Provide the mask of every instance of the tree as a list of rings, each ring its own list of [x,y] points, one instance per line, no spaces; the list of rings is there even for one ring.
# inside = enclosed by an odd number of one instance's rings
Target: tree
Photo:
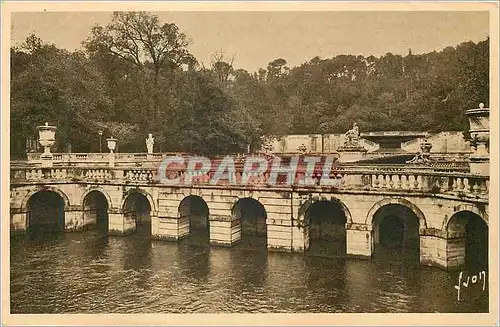
[[[93,28],[90,37],[83,43],[89,53],[101,52],[113,54],[141,68],[151,66],[154,72],[154,77],[155,85],[158,81],[159,75],[162,69],[169,68],[176,68],[183,64],[193,64],[194,58],[186,48],[189,43],[185,34],[180,32],[178,27],[173,23],[165,23],[161,25],[157,16],[146,12],[114,12],[112,20],[106,27],[98,25]]]
[[[220,87],[223,89],[228,88],[231,78],[233,78],[234,68],[233,69],[234,56],[230,59],[226,59],[222,51],[220,53],[216,53],[212,55],[211,68]]]
[[[31,135],[36,135],[35,127],[46,122],[57,126],[57,142],[55,146],[61,151],[66,151],[68,144],[72,144],[73,151],[89,151],[92,141],[87,135],[97,135],[97,130],[93,130],[93,122],[106,119],[106,114],[109,110],[110,100],[106,95],[107,87],[103,76],[96,67],[80,52],[71,53],[57,48],[53,45],[44,43],[32,33],[20,47],[11,49],[12,58],[11,63],[12,70],[11,87],[11,152],[13,156],[22,156],[24,143],[19,141]]]
[[[140,123],[142,133],[160,133],[168,122],[169,118],[175,110],[176,102],[179,97],[176,93],[179,75],[184,65],[192,69],[196,66],[196,59],[187,51],[188,37],[173,23],[160,23],[157,16],[146,12],[114,12],[111,22],[105,27],[98,25],[93,28],[89,37],[83,43],[87,52],[92,59],[102,63],[101,68],[108,71],[108,75],[117,87],[114,96],[116,108],[126,108],[122,111],[132,112],[131,116]]]
[[[288,71],[288,67],[286,67],[286,63],[287,64],[286,60],[282,58],[278,58],[269,63],[267,69],[267,79],[272,81],[277,79],[283,75],[284,73]]]
[[[362,131],[385,130],[417,130],[426,131],[463,130],[469,128],[464,112],[482,102],[489,104],[489,39],[477,43],[469,42],[424,54],[393,55],[389,53],[379,58],[348,55],[341,55],[323,59],[317,56],[299,66],[288,68],[284,59],[279,58],[253,73],[233,67],[233,58],[227,59],[222,51],[213,55],[210,67],[200,67],[187,50],[187,37],[173,24],[161,24],[156,16],[140,12],[114,13],[112,21],[105,27],[96,25],[85,43],[86,52],[70,52],[46,43],[31,34],[22,45],[11,47],[11,154],[19,155],[23,153],[24,137],[36,134],[35,127],[47,121],[58,127],[56,150],[64,150],[70,142],[74,151],[96,151],[97,129],[119,138],[120,151],[143,151],[147,132],[155,135],[158,147],[166,151],[188,151],[203,154],[218,154],[246,151],[248,144],[256,150],[264,136],[279,137],[286,134],[344,133],[356,121]]]

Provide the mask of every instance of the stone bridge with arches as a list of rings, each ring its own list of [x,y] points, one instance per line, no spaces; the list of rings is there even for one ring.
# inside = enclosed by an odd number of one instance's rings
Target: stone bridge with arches
[[[112,167],[80,157],[82,163],[55,162],[51,168],[34,165],[11,165],[10,208],[11,234],[24,234],[47,228],[79,232],[93,228],[102,228],[110,235],[124,236],[142,229],[153,239],[176,241],[195,235],[202,235],[208,244],[215,246],[234,246],[249,237],[257,237],[268,250],[303,253],[320,244],[335,244],[335,255],[368,258],[375,256],[381,247],[392,246],[417,249],[420,264],[436,266],[446,269],[461,268],[468,262],[481,258],[487,258],[488,240],[488,216],[489,177],[446,167],[442,168],[405,165],[340,165],[331,176],[339,181],[338,187],[316,186],[267,185],[268,173],[248,186],[226,185],[210,185],[202,175],[190,186],[160,184],[154,158],[148,157],[141,161],[118,163]]]

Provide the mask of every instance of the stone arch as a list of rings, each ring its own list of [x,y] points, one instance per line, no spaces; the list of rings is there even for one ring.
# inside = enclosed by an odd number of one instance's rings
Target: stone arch
[[[325,196],[315,196],[305,201],[300,207],[298,216],[299,220],[301,220],[305,219],[305,215],[310,206],[316,202],[321,201],[330,201],[340,206],[340,207],[344,213],[348,224],[354,223],[353,222],[352,217],[350,212],[346,205],[340,200],[337,198],[332,196],[329,198]]]
[[[387,205],[396,204],[404,206],[410,209],[415,214],[419,221],[419,228],[427,228],[427,224],[426,221],[425,216],[421,210],[417,206],[411,202],[403,198],[386,198],[379,201],[372,206],[369,211],[365,220],[365,224],[371,227],[373,222],[373,218],[379,209]]]
[[[247,237],[251,237],[254,241],[253,246],[267,246],[267,221],[268,213],[264,204],[259,199],[259,197],[251,196],[244,196],[242,197],[236,197],[236,201],[233,202],[231,206],[231,216],[233,221],[238,221],[241,229],[240,235],[242,240],[245,241]]]
[[[109,229],[109,210],[111,207],[111,201],[107,192],[100,187],[95,186],[85,191],[81,199],[81,206],[84,229],[92,229],[96,228],[102,231]]]
[[[191,233],[195,232],[199,234],[202,233],[210,233],[210,209],[207,202],[201,195],[195,194],[188,194],[180,201],[177,208],[177,212],[178,216],[181,221],[181,224],[188,223],[187,232],[191,234]]]
[[[183,195],[185,196],[181,199],[177,208],[178,209],[178,213],[182,218],[181,210],[181,206],[185,204],[190,198],[193,198],[201,200],[204,205],[205,206],[206,206],[207,211],[210,212],[210,209],[206,200],[202,196],[195,194],[186,194],[188,195]]]
[[[156,206],[152,196],[149,193],[142,189],[136,188],[132,188],[134,189],[130,189],[127,193],[122,199],[120,207],[120,209],[123,209],[127,199],[129,196],[135,193],[139,193],[145,196],[148,201],[152,212],[157,212]]]
[[[470,203],[463,203],[453,207],[452,215],[445,216],[442,227],[446,234],[446,246],[447,252],[451,254],[447,258],[447,268],[465,267],[477,269],[478,267],[481,269],[488,267],[488,256],[490,232],[489,234],[488,216],[485,210],[481,210],[481,207]]]
[[[242,196],[233,195],[232,197],[231,206],[231,210],[236,204],[236,203],[242,199],[244,199],[249,198],[258,201],[265,209],[265,205],[259,200],[263,197],[255,196],[257,195],[253,192],[249,192],[249,193]]]
[[[234,197],[232,202],[231,203],[231,215],[233,215],[233,210],[240,200],[251,199],[255,201],[260,205],[261,205],[264,210],[266,213],[267,215],[267,210],[265,206],[260,200],[261,197],[257,197],[253,196],[253,194],[248,195],[250,196],[244,196],[240,197],[236,196]]]
[[[35,191],[31,192],[23,200],[23,204],[26,215],[26,230],[30,232],[48,231],[53,232],[58,232],[62,231],[67,227],[66,220],[66,214],[69,204],[69,198],[63,191],[57,188],[43,186]]]
[[[454,206],[452,211],[451,214],[446,215],[442,225],[442,230],[447,230],[447,228],[451,219],[458,213],[464,211],[468,211],[478,215],[489,227],[489,217],[488,213],[484,210],[480,210],[477,205],[469,203],[463,203],[456,206]]]
[[[347,248],[347,226],[352,223],[352,216],[346,205],[339,199],[330,195],[318,195],[310,196],[299,208],[298,216],[299,224],[303,222],[304,250],[317,255],[328,257],[345,257]]]
[[[80,203],[83,209],[85,199],[87,195],[94,191],[100,192],[106,199],[108,203],[108,207],[112,209],[113,205],[111,198],[108,193],[102,187],[98,186],[95,186],[85,191],[80,199]]]
[[[132,231],[138,232],[146,237],[151,237],[153,225],[152,222],[152,218],[155,214],[154,203],[151,196],[146,191],[135,188],[129,190],[122,199],[121,209],[123,217],[124,230],[127,232]]]
[[[22,202],[21,207],[22,212],[27,212],[28,210],[27,205],[29,201],[33,195],[39,192],[46,191],[48,191],[56,193],[63,199],[65,207],[69,207],[70,206],[70,202],[69,198],[63,191],[58,188],[51,186],[43,186],[38,189],[33,191],[30,191],[24,198]]]

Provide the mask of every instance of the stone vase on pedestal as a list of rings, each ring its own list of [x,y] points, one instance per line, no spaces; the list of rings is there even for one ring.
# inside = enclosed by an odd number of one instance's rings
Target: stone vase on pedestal
[[[420,145],[420,147],[421,151],[412,159],[408,161],[406,161],[406,163],[413,164],[420,164],[427,165],[431,162],[432,162],[431,158],[431,154],[432,144],[425,139]]]
[[[489,108],[484,108],[484,104],[480,103],[479,108],[467,110],[466,113],[469,119],[470,128],[469,130],[475,151],[470,157],[470,169],[472,174],[489,175],[489,141],[490,137],[489,118]]]
[[[115,165],[115,156],[114,151],[116,147],[117,141],[118,140],[112,137],[107,139],[107,144],[109,151],[110,149],[109,160],[109,165],[110,167],[114,167]]]
[[[50,147],[55,143],[55,132],[57,127],[53,126],[49,126],[47,122],[42,126],[36,126],[39,133],[39,143],[44,147],[44,151],[40,156],[42,163],[42,167],[52,167],[52,160],[53,156],[50,151]]]

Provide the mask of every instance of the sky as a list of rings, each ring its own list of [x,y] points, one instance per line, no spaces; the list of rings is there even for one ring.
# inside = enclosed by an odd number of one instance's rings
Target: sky
[[[454,46],[466,41],[482,41],[489,35],[488,12],[451,11],[375,12],[332,11],[320,12],[283,12],[229,12],[225,11],[213,12],[175,12],[156,12],[161,22],[175,23],[191,40],[189,48],[193,55],[207,66],[213,54],[222,52],[229,58],[234,57],[233,65],[236,69],[243,68],[251,72],[267,67],[268,63],[278,58],[286,59],[289,67],[297,66],[317,56],[328,58],[341,54],[368,55],[380,56],[387,53],[406,55],[409,49],[415,54],[441,50],[448,46]],[[81,48],[81,42],[89,36],[91,28],[97,24],[105,25],[111,20],[111,12],[26,12],[12,14],[11,29],[11,44],[21,43],[32,32],[45,41],[70,50]]]

